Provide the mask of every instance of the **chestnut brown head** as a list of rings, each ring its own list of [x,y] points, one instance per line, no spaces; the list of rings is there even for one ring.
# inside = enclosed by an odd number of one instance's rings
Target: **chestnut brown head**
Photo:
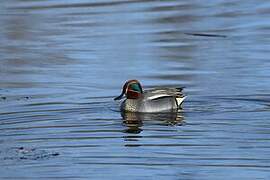
[[[122,93],[117,97],[113,99],[115,100],[119,100],[122,99],[124,95],[125,95],[127,99],[138,99],[141,95],[143,92],[142,87],[138,80],[128,80],[124,85],[122,89]]]

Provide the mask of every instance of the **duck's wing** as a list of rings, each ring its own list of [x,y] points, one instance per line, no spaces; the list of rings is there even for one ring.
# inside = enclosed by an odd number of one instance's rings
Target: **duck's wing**
[[[184,97],[184,94],[182,92],[183,88],[154,88],[156,89],[152,89],[144,91],[143,96],[144,94],[144,99],[149,100],[153,100],[166,97]]]

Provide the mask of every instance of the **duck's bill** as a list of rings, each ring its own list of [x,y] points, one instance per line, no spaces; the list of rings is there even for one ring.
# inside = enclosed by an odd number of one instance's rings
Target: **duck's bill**
[[[123,98],[123,94],[121,94],[121,95],[113,99],[116,100],[121,100]]]

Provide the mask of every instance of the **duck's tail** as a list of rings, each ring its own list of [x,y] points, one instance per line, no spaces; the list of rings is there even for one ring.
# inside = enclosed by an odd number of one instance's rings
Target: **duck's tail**
[[[178,107],[182,107],[181,106],[183,102],[186,97],[187,96],[182,96],[184,97],[176,97],[176,99]]]

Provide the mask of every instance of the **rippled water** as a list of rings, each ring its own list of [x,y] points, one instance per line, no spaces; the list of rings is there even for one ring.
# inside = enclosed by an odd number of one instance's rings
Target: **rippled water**
[[[0,154],[0,179],[69,179],[199,179],[270,179],[270,82],[269,24],[270,2],[214,0],[201,1],[109,0],[92,1],[80,0],[59,1],[47,0],[10,0],[1,2],[0,11]],[[185,86],[185,92],[188,96],[182,112],[175,114],[121,114],[118,109],[119,104],[112,99],[119,94],[124,80],[138,78],[145,88],[157,86]],[[199,36],[195,34],[209,34],[221,36]]]

